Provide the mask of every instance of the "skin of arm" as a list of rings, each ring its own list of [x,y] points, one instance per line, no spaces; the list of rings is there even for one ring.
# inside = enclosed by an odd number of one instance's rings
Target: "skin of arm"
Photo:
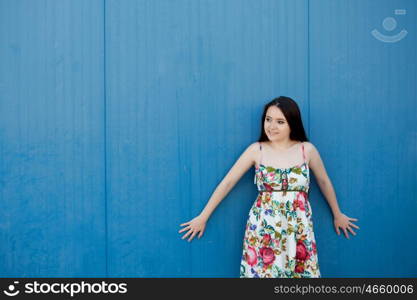
[[[348,230],[351,234],[356,235],[356,233],[351,227],[358,229],[361,228],[350,221],[357,221],[359,219],[351,218],[342,213],[338,205],[335,192],[332,184],[328,176],[326,171],[322,160],[318,151],[315,146],[311,143],[305,142],[306,147],[307,157],[310,157],[309,164],[310,169],[313,170],[316,179],[321,191],[325,197],[332,211],[334,219],[334,225],[336,233],[340,235],[339,227],[342,229],[347,239],[349,239]]]
[[[327,174],[322,160],[318,151],[314,145],[305,141],[306,156],[310,158],[308,163],[311,170],[313,171],[319,187],[321,191],[325,197],[331,208],[334,218],[340,217],[341,212],[336,199],[336,195],[332,184],[330,179]]]
[[[257,142],[253,144],[249,145],[245,151],[241,155],[223,179],[216,188],[202,212],[201,211],[200,215],[205,221],[207,221],[215,209],[219,204],[228,194],[245,173],[253,166],[255,162]]]

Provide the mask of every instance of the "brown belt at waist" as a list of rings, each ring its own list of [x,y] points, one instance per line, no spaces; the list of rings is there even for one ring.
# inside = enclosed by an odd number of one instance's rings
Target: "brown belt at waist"
[[[278,192],[287,192],[296,191],[301,192],[305,192],[307,191],[301,190],[269,190],[271,191],[265,190],[260,190],[260,191],[258,190],[259,193],[263,193]]]

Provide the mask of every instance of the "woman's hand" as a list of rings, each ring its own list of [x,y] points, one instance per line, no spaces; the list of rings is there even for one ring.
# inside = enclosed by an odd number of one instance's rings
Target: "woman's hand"
[[[359,227],[349,221],[358,221],[357,219],[348,217],[342,213],[338,214],[340,215],[335,216],[334,221],[334,223],[335,229],[338,235],[340,235],[339,226],[343,230],[346,237],[347,238],[349,239],[349,236],[347,230],[349,230],[353,235],[357,235],[356,234],[350,226],[359,229]]]
[[[195,236],[199,231],[200,233],[198,236],[198,240],[203,234],[205,229],[206,223],[207,220],[202,217],[199,215],[190,221],[182,224],[179,226],[182,226],[189,225],[179,231],[179,233],[184,232],[182,231],[190,230],[181,238],[183,239],[187,237],[188,235],[192,234],[188,240],[189,243]]]

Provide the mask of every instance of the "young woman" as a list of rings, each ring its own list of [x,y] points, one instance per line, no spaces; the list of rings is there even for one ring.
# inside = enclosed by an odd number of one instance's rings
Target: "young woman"
[[[246,226],[240,269],[240,277],[285,278],[305,278],[321,277],[312,220],[312,210],[309,200],[310,169],[313,171],[322,192],[330,206],[334,217],[334,226],[336,233],[340,236],[340,227],[349,240],[349,233],[357,235],[351,227],[360,228],[351,222],[359,220],[347,216],[340,211],[334,190],[318,151],[312,143],[308,142],[302,122],[300,111],[295,101],[290,98],[282,96],[265,105],[262,118],[260,139],[248,146],[216,189],[201,213],[190,221],[179,225],[185,227],[178,232],[188,231],[181,239],[188,237],[190,242],[198,232],[198,239],[203,235],[207,220],[215,209],[250,167],[255,166],[255,180],[259,193],[250,211]]]

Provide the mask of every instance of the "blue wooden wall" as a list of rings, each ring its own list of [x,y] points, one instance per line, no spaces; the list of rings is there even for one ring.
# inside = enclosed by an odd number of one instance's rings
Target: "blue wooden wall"
[[[244,149],[258,138],[262,105],[278,95],[288,95],[298,102],[310,140],[319,150],[335,189],[341,209],[348,215],[359,219],[358,235],[349,240],[335,234],[330,210],[313,177],[311,197],[321,272],[323,277],[409,277],[417,275],[415,228],[417,224],[416,168],[417,164],[417,72],[416,61],[417,3],[413,1],[251,0],[0,0],[0,277],[238,277],[244,230],[249,209],[256,197],[252,168],[239,182],[211,216],[203,238],[189,242],[181,239],[179,224],[189,220],[201,211],[217,185]],[[389,36],[406,29],[408,33],[401,41],[390,43],[376,39],[370,32],[375,29]],[[403,9],[405,14],[395,14],[396,9]]]

